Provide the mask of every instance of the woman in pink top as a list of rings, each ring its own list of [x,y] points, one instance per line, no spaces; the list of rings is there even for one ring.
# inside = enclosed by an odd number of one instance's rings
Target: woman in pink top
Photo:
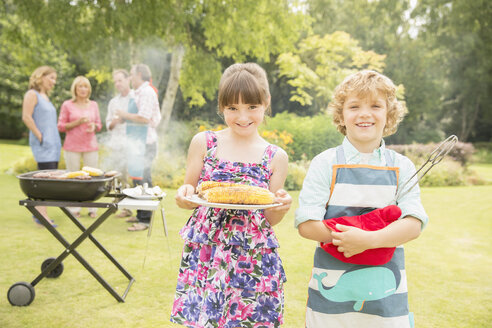
[[[62,104],[58,121],[58,131],[67,133],[63,147],[67,170],[72,171],[81,170],[80,161],[82,157],[83,166],[98,167],[98,145],[95,133],[101,130],[102,126],[98,106],[96,102],[89,99],[91,92],[91,84],[87,78],[83,76],[79,76],[74,79],[71,87],[72,99],[66,101]],[[96,209],[89,209],[89,216],[95,218],[96,216]],[[80,208],[73,208],[72,211],[76,216],[80,216]]]

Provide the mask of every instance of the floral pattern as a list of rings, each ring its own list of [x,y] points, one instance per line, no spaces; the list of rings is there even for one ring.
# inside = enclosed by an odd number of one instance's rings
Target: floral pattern
[[[284,295],[283,288],[286,277],[277,249],[279,245],[272,228],[265,218],[262,210],[249,211],[245,210],[228,210],[200,206],[195,210],[185,226],[181,229],[180,234],[185,241],[171,317],[171,321],[190,327],[204,327],[208,328],[223,327],[229,328],[242,327],[257,327],[268,328],[279,327],[283,322]],[[270,162],[278,148],[270,144],[266,149],[261,163],[245,163],[224,161],[216,158],[217,139],[214,132],[207,131],[207,151],[199,183],[210,180],[241,183],[268,188],[271,175]]]

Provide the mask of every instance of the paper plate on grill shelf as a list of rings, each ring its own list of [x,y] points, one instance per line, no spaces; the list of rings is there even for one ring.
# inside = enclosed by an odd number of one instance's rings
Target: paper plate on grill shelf
[[[202,206],[219,208],[228,209],[247,210],[251,210],[266,209],[283,205],[280,203],[266,204],[260,205],[262,204],[237,204],[221,203],[217,203],[209,202],[201,198],[196,194],[190,197],[186,197],[186,199],[194,203]]]
[[[158,186],[151,188],[145,188],[145,190],[142,186],[138,186],[134,188],[127,188],[122,190],[121,192],[127,196],[136,199],[149,200],[166,197],[166,193],[161,190]]]

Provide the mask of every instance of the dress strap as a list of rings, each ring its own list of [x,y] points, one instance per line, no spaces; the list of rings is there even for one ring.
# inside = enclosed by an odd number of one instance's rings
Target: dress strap
[[[214,131],[205,131],[206,135],[207,151],[207,156],[211,157],[215,157],[216,153],[217,145],[217,137]]]
[[[265,149],[262,159],[262,165],[266,167],[268,167],[270,163],[277,151],[279,147],[275,145],[271,144],[269,144]]]

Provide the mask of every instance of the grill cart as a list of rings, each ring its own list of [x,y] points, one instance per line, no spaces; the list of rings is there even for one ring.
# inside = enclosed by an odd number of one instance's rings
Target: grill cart
[[[41,273],[31,282],[17,282],[10,287],[7,294],[8,301],[15,306],[26,306],[32,303],[35,297],[34,287],[44,278],[57,278],[64,272],[63,260],[70,255],[74,256],[109,293],[119,302],[123,303],[135,279],[125,269],[93,235],[94,231],[103,224],[110,215],[123,208],[155,211],[159,208],[162,197],[152,200],[132,199],[121,193],[107,194],[114,188],[114,177],[86,180],[77,180],[73,179],[59,180],[38,179],[31,176],[37,172],[30,172],[19,176],[21,188],[28,198],[19,201],[19,205],[24,206],[43,224],[53,237],[61,243],[65,249],[57,258],[49,257],[41,265]],[[100,250],[129,281],[125,291],[120,295],[115,290],[75,249],[88,239]],[[64,238],[36,208],[36,206],[59,207],[82,233],[71,243]],[[85,207],[106,209],[87,229],[69,210],[68,207]],[[106,195],[110,202],[93,202]]]

